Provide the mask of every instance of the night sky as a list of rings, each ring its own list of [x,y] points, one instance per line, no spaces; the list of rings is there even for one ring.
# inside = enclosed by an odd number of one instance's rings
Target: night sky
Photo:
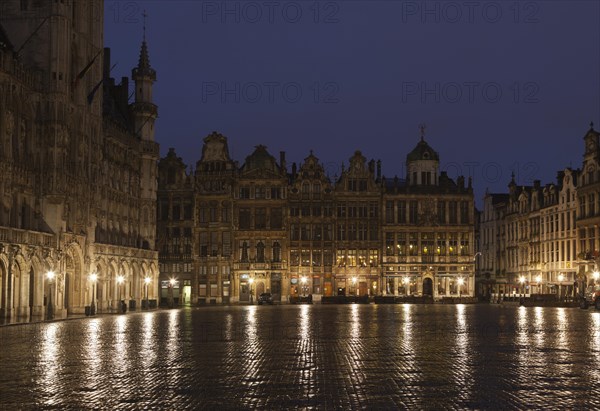
[[[600,1],[476,2],[344,1],[247,2],[160,1],[105,1],[105,45],[112,48],[113,77],[129,76],[137,61],[143,30],[143,10],[147,11],[147,38],[152,66],[157,70],[154,99],[160,110],[156,133],[162,156],[172,146],[188,165],[195,165],[201,154],[202,139],[215,129],[228,137],[231,154],[241,165],[256,144],[264,144],[277,159],[281,150],[286,150],[288,163],[302,161],[312,148],[333,178],[357,148],[369,158],[381,159],[385,177],[404,176],[406,154],[419,142],[419,124],[426,123],[426,139],[440,154],[442,171],[473,177],[478,203],[487,189],[504,192],[513,170],[519,184],[531,184],[535,178],[554,183],[559,168],[580,167],[584,148],[583,137],[592,120],[600,130]]]

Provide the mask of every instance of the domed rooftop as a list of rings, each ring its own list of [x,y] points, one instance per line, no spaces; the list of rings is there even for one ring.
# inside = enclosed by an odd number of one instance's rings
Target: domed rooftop
[[[407,155],[407,162],[423,160],[432,160],[439,161],[439,154],[434,150],[431,147],[422,137],[421,139],[414,149]]]
[[[244,166],[244,171],[249,171],[259,169],[265,169],[277,174],[279,171],[278,166],[274,157],[267,152],[266,146],[262,145],[258,145],[253,153],[247,157]]]

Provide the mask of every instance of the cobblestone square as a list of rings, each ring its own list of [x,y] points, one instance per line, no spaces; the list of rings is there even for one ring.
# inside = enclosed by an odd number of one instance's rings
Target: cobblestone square
[[[301,306],[252,306],[212,307],[115,315],[56,322],[0,327],[0,409],[338,409],[600,409],[600,311],[559,308],[532,308],[491,305],[305,305]]]

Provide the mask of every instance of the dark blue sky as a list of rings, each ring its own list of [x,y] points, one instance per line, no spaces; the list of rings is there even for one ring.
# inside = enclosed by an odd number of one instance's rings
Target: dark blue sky
[[[440,153],[441,165],[451,175],[473,175],[478,201],[487,189],[504,192],[513,170],[520,184],[531,184],[533,179],[554,183],[557,170],[567,166],[580,167],[584,147],[582,138],[592,120],[600,128],[600,1],[469,2],[357,1],[105,1],[105,44],[112,49],[113,77],[128,76],[137,61],[142,34],[142,12],[147,9],[147,38],[152,66],[158,71],[154,97],[160,109],[156,135],[163,155],[172,146],[190,166],[199,160],[203,138],[215,129],[228,137],[233,157],[241,163],[257,144],[265,144],[276,159],[280,150],[286,150],[289,164],[303,160],[312,148],[333,176],[358,148],[369,158],[382,159],[384,176],[403,175],[406,155],[419,141],[419,123],[427,123],[426,140]]]

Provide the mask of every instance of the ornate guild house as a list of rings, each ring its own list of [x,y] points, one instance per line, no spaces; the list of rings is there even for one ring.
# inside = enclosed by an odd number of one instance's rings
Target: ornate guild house
[[[103,47],[103,0],[32,1],[2,0],[0,19],[0,315],[2,319],[57,318],[83,311],[91,305],[99,311],[115,310],[120,299],[132,309],[157,300],[158,270],[158,254],[155,250],[155,233],[158,145],[154,140],[154,123],[158,108],[152,103],[152,87],[157,75],[150,65],[145,38],[142,44],[138,64],[132,72],[135,90],[134,102],[129,103],[129,80],[123,77],[118,85],[110,75],[110,50]]]
[[[310,296],[317,302],[324,297],[339,295],[367,296],[382,295],[411,296],[428,296],[436,300],[448,297],[473,297],[475,292],[474,277],[474,199],[471,184],[460,177],[455,181],[439,170],[439,155],[422,139],[407,157],[406,179],[387,179],[381,175],[381,163],[366,159],[359,150],[350,159],[348,168],[342,167],[340,176],[331,181],[317,157],[311,152],[298,167],[294,162],[288,171],[284,152],[280,153],[279,162],[260,144],[241,166],[230,158],[226,137],[215,132],[205,138],[201,157],[194,172],[190,172],[172,148],[159,164],[158,224],[161,276],[161,299],[163,303],[178,304],[254,302],[262,292],[271,293],[275,300],[285,302],[297,297]]]

